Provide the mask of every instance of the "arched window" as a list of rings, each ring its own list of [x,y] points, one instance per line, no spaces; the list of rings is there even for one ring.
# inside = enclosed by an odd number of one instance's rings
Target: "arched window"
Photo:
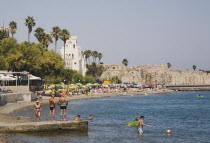
[[[74,54],[72,54],[72,58],[74,58]]]
[[[73,48],[75,48],[75,44],[73,44]]]

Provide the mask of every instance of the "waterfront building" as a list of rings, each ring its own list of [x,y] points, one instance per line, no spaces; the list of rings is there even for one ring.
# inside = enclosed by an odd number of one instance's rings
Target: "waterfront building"
[[[62,58],[65,60],[65,66],[66,69],[71,69],[76,70],[83,74],[84,76],[86,72],[86,61],[85,56],[84,56],[80,47],[80,46],[77,45],[77,36],[72,36],[66,41],[65,50],[65,59],[64,58],[64,48],[63,46],[60,50]]]

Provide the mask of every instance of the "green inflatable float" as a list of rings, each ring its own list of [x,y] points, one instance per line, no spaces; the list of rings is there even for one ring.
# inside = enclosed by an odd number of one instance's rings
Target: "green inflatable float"
[[[128,121],[130,122],[126,122],[126,126],[127,125],[135,127],[138,125],[138,121]]]

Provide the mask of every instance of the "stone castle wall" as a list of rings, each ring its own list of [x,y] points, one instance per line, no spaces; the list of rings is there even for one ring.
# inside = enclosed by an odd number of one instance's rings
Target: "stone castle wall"
[[[210,85],[210,74],[200,71],[179,70],[168,69],[167,65],[146,65],[135,67],[129,68],[123,65],[104,65],[106,71],[102,74],[101,79],[109,79],[114,76],[118,76],[122,81],[123,82],[130,82],[130,83],[134,82],[140,84],[156,84],[177,85]]]

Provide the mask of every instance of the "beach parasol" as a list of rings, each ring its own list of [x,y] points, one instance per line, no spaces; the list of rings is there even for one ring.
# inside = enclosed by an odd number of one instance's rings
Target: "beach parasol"
[[[70,86],[70,89],[74,89],[78,87],[76,86]]]

